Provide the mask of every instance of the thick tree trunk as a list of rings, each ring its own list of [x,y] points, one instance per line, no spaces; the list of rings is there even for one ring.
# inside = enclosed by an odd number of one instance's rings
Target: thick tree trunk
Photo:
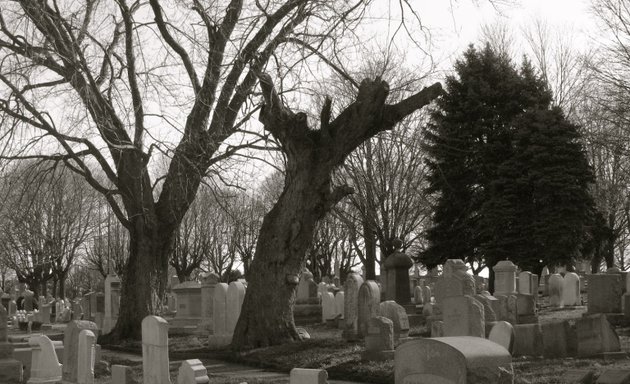
[[[141,339],[141,323],[144,318],[152,313],[152,287],[158,266],[156,255],[159,254],[161,245],[155,225],[148,226],[143,219],[136,219],[130,234],[130,252],[125,271],[125,275],[121,276],[121,289],[119,315],[117,322],[111,332],[98,341],[104,344],[116,343],[120,340],[129,338],[139,340]]]
[[[365,251],[365,262],[366,280],[376,280],[376,272],[375,268],[376,264],[376,246],[375,235],[372,227],[368,219],[364,217],[363,224],[364,235]],[[381,271],[381,276],[385,275]],[[383,256],[385,259],[386,255]],[[384,263],[384,260],[381,261]]]
[[[66,276],[61,276],[58,281],[59,285],[59,297],[60,297],[65,300],[66,295],[65,294],[65,284]]]
[[[250,269],[257,272],[248,275],[248,285],[240,317],[236,327],[233,339],[233,346],[238,349],[256,348],[283,343],[299,339],[294,323],[293,312],[296,288],[306,261],[306,253],[313,237],[316,223],[327,211],[326,202],[330,193],[331,169],[312,160],[308,153],[302,153],[303,158],[296,158],[289,155],[284,191],[271,211],[265,216],[260,232],[255,254]]]

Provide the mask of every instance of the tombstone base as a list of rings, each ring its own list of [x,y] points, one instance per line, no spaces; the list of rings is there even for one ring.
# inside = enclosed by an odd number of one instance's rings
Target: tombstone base
[[[537,324],[539,323],[539,319],[538,315],[532,314],[528,315],[519,315],[517,319],[517,324]]]
[[[229,335],[210,335],[208,338],[208,342],[210,350],[211,349],[216,349],[223,348],[230,345],[231,344],[233,335],[231,334],[227,334]]]
[[[8,384],[18,384],[23,383],[23,366],[21,362],[17,360],[10,358],[4,358],[0,360],[0,382]]]
[[[394,358],[395,350],[387,350],[385,351],[366,351],[362,352],[361,357],[362,361],[379,361],[394,360]]]

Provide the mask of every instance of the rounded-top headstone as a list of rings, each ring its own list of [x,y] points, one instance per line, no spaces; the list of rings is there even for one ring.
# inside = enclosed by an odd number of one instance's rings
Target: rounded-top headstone
[[[564,277],[563,280],[562,301],[564,306],[574,306],[581,305],[580,284],[580,278],[576,273],[572,272],[567,272]]]
[[[562,307],[563,305],[563,294],[564,282],[563,277],[559,274],[551,274],[548,281],[549,289],[549,298],[551,306]]]
[[[488,339],[504,347],[511,355],[513,352],[515,336],[515,332],[513,326],[509,323],[505,321],[497,321],[495,325],[492,328],[488,337]]]

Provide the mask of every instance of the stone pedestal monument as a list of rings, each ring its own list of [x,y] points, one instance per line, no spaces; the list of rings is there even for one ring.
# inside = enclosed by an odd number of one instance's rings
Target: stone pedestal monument
[[[387,276],[386,281],[385,300],[393,300],[400,305],[405,305],[411,303],[411,291],[410,284],[409,269],[413,266],[413,262],[409,256],[399,250],[402,246],[402,241],[398,239],[394,239],[394,245],[396,251],[387,258],[384,264],[386,276]]]

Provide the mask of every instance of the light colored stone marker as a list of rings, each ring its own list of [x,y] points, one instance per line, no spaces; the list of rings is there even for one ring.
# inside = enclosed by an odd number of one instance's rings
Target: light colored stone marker
[[[29,344],[32,348],[31,373],[30,378],[27,382],[27,384],[55,384],[62,380],[62,366],[58,361],[57,356],[52,342],[46,335],[37,335],[31,337],[29,340]]]
[[[168,343],[168,322],[159,316],[146,316],[142,322],[142,338],[143,360],[143,380],[144,384],[171,384],[169,370]]]
[[[191,359],[189,360],[185,360],[180,366],[178,375],[177,384],[208,384],[210,380],[207,374],[207,370],[200,360],[196,359]]]
[[[78,359],[77,380],[78,384],[93,384],[94,382],[95,347],[96,337],[92,331],[84,328],[79,334],[78,347]]]
[[[504,347],[511,355],[513,352],[514,343],[515,337],[515,332],[513,326],[509,323],[505,321],[498,321],[492,328],[488,337],[489,340],[494,342]]]
[[[328,375],[326,370],[322,369],[309,369],[295,368],[290,371],[290,384],[326,384]]]

